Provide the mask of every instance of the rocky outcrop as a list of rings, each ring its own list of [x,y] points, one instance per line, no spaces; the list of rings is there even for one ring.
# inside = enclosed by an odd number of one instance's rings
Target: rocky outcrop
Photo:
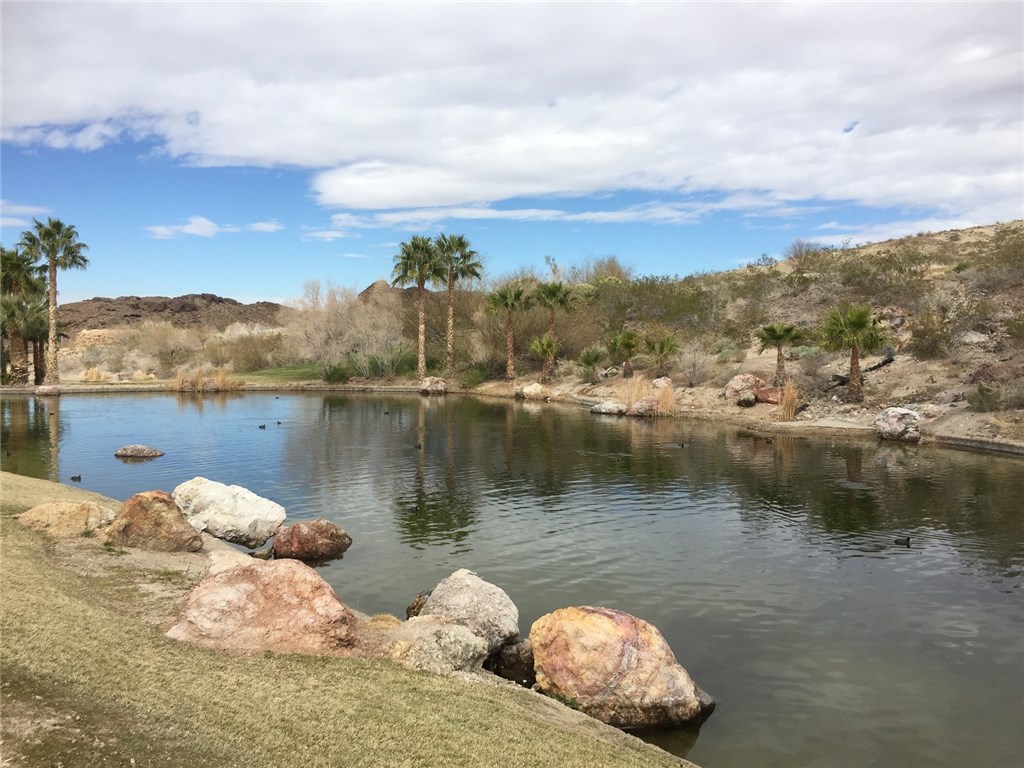
[[[633,417],[652,417],[657,415],[658,409],[658,399],[653,396],[648,396],[639,399],[635,402],[626,410],[625,415]]]
[[[172,495],[186,517],[197,530],[206,531],[218,538],[252,547],[259,547],[267,541],[284,521],[286,514],[284,507],[237,485],[225,485],[199,476],[176,487]]]
[[[460,569],[439,583],[433,590],[422,606],[419,616],[439,616],[466,627],[486,642],[487,653],[492,653],[507,643],[517,638],[519,633],[518,621],[519,615],[518,609],[506,593],[500,588],[483,580],[473,572],[466,569]]]
[[[166,633],[169,638],[250,653],[265,652],[321,654],[335,652],[351,644],[356,615],[339,601],[329,584],[310,567],[296,560],[287,559],[267,562],[249,560],[247,564],[227,568],[207,575],[185,595],[177,620]]]
[[[18,519],[22,524],[35,530],[43,531],[56,538],[72,538],[92,535],[96,531],[108,525],[116,516],[118,510],[104,507],[92,502],[57,501],[38,505],[19,515]]]
[[[920,417],[918,413],[910,409],[899,407],[889,407],[878,414],[874,420],[874,426],[880,439],[914,443],[920,442],[921,434],[918,427]]]
[[[408,620],[390,632],[384,654],[409,668],[440,674],[459,672],[478,673],[482,668],[482,664],[488,653],[488,644],[468,627],[436,615],[421,615]]]
[[[135,444],[124,446],[116,451],[114,455],[118,458],[137,459],[147,459],[160,457],[164,455],[164,452],[144,445]]]
[[[439,377],[427,377],[419,383],[419,393],[425,395],[442,395],[446,393],[446,383],[444,379]]]
[[[106,531],[107,541],[118,545],[163,552],[196,552],[203,548],[202,536],[186,519],[171,495],[163,491],[155,490],[136,494],[124,502],[121,510]]]
[[[700,690],[679,663],[661,634],[653,625],[620,611],[591,607],[570,607],[546,615],[534,622],[530,635],[537,678],[536,688],[543,693],[573,703],[580,710],[606,723],[624,728],[662,727],[702,721],[714,708],[714,701]]]
[[[308,562],[323,562],[341,557],[352,544],[352,537],[333,522],[323,519],[306,522],[299,522],[289,526],[283,526],[276,531],[273,543],[273,553],[275,558],[292,558]]]
[[[627,406],[621,402],[608,400],[610,401],[604,401],[595,405],[590,408],[590,412],[594,414],[617,415],[624,415],[627,410]]]
[[[753,394],[759,388],[763,388],[767,385],[764,380],[751,374],[738,374],[731,379],[726,385],[723,391],[723,396],[728,402],[739,403],[741,396],[747,393]],[[756,394],[753,401],[756,402]]]

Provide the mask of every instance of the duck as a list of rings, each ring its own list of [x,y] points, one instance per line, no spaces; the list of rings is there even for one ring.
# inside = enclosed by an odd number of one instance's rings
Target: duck
[[[81,482],[83,476],[79,475],[75,475],[70,477],[71,482]]]
[[[909,535],[904,537],[897,538],[893,541],[895,545],[909,547],[910,545],[910,539]]]
[[[266,425],[264,424],[262,424],[258,426],[259,429],[264,430],[266,429]]]

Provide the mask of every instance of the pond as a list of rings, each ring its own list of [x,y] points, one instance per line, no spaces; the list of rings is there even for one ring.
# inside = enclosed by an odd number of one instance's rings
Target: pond
[[[716,699],[719,707],[701,729],[670,731],[643,736],[708,768],[743,766],[1009,766],[1024,761],[1021,714],[1024,709],[1024,462],[1017,458],[863,441],[755,435],[733,427],[677,419],[643,420],[593,416],[576,407],[469,398],[335,394],[249,394],[200,397],[174,395],[5,397],[2,402],[3,470],[67,482],[80,474],[82,487],[122,500],[142,490],[168,490],[197,475],[242,486],[285,505],[292,521],[326,516],[351,534],[355,542],[344,558],[319,569],[344,602],[362,611],[400,615],[417,593],[464,566],[507,591],[520,610],[523,635],[540,615],[568,605],[601,605],[629,612],[657,625],[695,681]],[[165,449],[166,456],[146,463],[122,463],[112,453],[130,442]]]

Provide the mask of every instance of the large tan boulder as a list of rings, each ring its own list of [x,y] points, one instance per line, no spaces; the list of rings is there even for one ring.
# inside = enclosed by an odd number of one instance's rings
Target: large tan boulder
[[[253,560],[250,564],[209,573],[185,595],[176,621],[166,633],[169,637],[215,647],[255,653],[266,651],[313,654],[332,653],[351,644],[357,616],[340,602],[330,585],[311,568],[297,560],[286,559],[266,562]]]
[[[534,658],[537,690],[564,701],[572,702],[580,710],[608,724],[623,728],[663,727],[703,721],[714,709],[714,701],[697,687],[687,672],[678,662],[660,632],[651,624],[621,611],[594,607],[569,607],[543,616],[533,624],[529,637]]]
[[[501,588],[482,579],[475,573],[466,569],[460,569],[434,586],[420,609],[419,616],[439,616],[466,627],[485,642],[488,653],[496,651],[504,645],[519,637],[519,611],[509,596]]]
[[[43,531],[57,538],[87,537],[110,523],[116,515],[117,509],[103,507],[90,501],[58,501],[40,504],[19,515],[18,520],[24,525],[35,530]]]
[[[136,494],[124,502],[121,510],[106,531],[107,541],[125,546],[163,552],[198,551],[204,546],[202,536],[187,520],[170,494],[163,491],[155,490]]]
[[[723,391],[723,396],[728,402],[737,403],[742,396],[750,394],[756,403],[756,395],[752,395],[757,389],[766,387],[766,382],[761,378],[751,374],[736,374],[726,385]]]

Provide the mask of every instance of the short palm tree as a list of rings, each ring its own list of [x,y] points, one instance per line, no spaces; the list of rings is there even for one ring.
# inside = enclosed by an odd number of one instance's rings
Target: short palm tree
[[[516,377],[515,360],[515,318],[518,314],[528,311],[531,307],[533,302],[532,295],[521,285],[517,283],[509,283],[486,295],[486,300],[488,311],[503,318],[505,326],[506,348],[506,378],[510,381],[514,381]]]
[[[447,294],[447,319],[445,369],[450,374],[454,368],[454,292],[456,284],[459,280],[479,279],[483,266],[477,258],[477,252],[471,249],[468,241],[464,235],[449,235],[441,234],[435,240],[435,245],[443,269]]]
[[[582,350],[578,358],[578,361],[583,370],[585,380],[595,385],[598,381],[597,368],[607,357],[606,351],[598,346],[591,346]]]
[[[797,345],[806,338],[801,330],[792,325],[777,322],[770,325],[762,326],[754,335],[760,343],[759,354],[773,347],[777,352],[776,369],[773,384],[777,387],[782,387],[786,381],[784,347]]]
[[[87,245],[79,241],[76,228],[49,216],[46,224],[34,219],[34,229],[23,232],[19,246],[34,260],[44,260],[47,266],[48,308],[48,341],[46,353],[45,383],[54,384],[59,382],[59,373],[57,359],[58,342],[57,333],[57,270],[85,269],[89,263],[85,253],[88,249]]]
[[[558,341],[546,332],[542,337],[534,339],[531,343],[530,349],[531,353],[542,360],[541,384],[549,383],[555,358],[558,351]]]
[[[623,361],[623,378],[632,378],[634,371],[632,365],[632,359],[641,343],[641,337],[635,331],[624,329],[609,338],[607,346],[610,355],[614,357],[621,357]]]
[[[679,351],[679,341],[673,336],[667,334],[658,336],[649,336],[644,339],[645,348],[654,357],[656,365],[658,377],[667,376],[667,362]]]
[[[433,241],[425,236],[415,235],[407,242],[400,243],[400,253],[395,256],[395,263],[392,276],[392,285],[399,286],[414,284],[416,288],[418,319],[417,376],[422,380],[426,375],[425,330],[426,326],[425,309],[425,286],[427,282],[438,282],[444,278],[444,270],[436,247]]]
[[[825,318],[822,330],[823,347],[831,351],[851,351],[849,378],[848,385],[848,399],[852,401],[863,401],[862,377],[860,369],[860,358],[862,354],[874,352],[893,341],[892,334],[881,326],[881,320],[872,315],[871,305],[849,305],[830,310]]]

